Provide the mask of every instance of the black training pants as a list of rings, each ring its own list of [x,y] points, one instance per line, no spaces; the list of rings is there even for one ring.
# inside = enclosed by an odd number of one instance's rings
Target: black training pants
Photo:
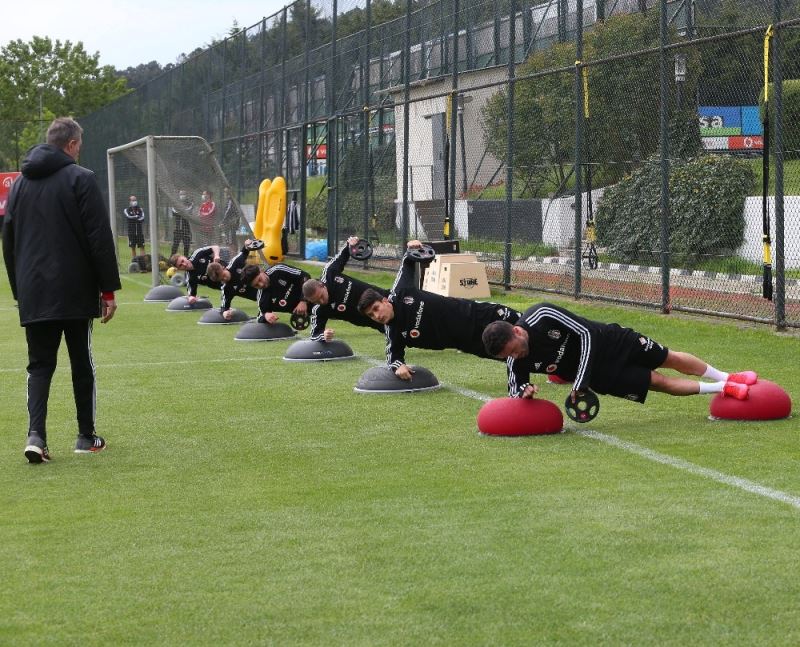
[[[34,431],[46,440],[46,425],[47,409],[51,380],[57,364],[58,351],[63,333],[66,342],[71,364],[73,390],[77,413],[78,432],[84,435],[94,435],[95,427],[96,393],[95,388],[95,371],[91,351],[93,319],[59,320],[35,323],[25,326],[29,357],[27,387],[27,395],[29,418],[29,431]]]

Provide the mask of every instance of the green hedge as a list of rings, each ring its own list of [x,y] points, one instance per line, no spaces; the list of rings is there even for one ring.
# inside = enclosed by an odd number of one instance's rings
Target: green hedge
[[[750,165],[745,161],[730,156],[704,155],[689,160],[673,161],[670,168],[670,252],[674,264],[690,268],[707,257],[730,254],[744,242],[744,201],[753,188],[754,176]],[[596,218],[598,243],[616,261],[628,263],[658,264],[660,251],[661,211],[660,207],[661,173],[658,157],[652,157],[641,167],[615,185],[607,188],[598,205]]]

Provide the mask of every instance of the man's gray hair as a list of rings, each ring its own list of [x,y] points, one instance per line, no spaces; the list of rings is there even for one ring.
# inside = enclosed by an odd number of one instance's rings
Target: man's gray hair
[[[55,119],[48,128],[46,138],[46,143],[57,147],[63,150],[71,140],[80,140],[82,137],[83,130],[76,120],[69,117],[61,117]]]

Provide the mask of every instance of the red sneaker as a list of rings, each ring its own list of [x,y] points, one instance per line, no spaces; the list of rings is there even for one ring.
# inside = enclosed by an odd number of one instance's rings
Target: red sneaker
[[[723,395],[727,397],[732,397],[739,400],[744,400],[748,398],[749,390],[749,386],[746,384],[728,381],[723,388]]]
[[[758,379],[757,373],[753,371],[744,371],[738,373],[730,374],[727,381],[732,382],[739,383],[747,385],[752,385],[756,383]]]

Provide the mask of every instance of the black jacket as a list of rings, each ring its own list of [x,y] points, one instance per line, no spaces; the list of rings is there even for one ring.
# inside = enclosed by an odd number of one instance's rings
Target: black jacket
[[[3,252],[12,292],[19,305],[20,322],[23,326],[42,321],[92,318],[100,316],[100,293],[116,291],[121,288],[113,237],[106,208],[93,172],[77,165],[73,158],[55,146],[43,144],[29,150],[22,164],[22,174],[11,187],[3,233]]]

